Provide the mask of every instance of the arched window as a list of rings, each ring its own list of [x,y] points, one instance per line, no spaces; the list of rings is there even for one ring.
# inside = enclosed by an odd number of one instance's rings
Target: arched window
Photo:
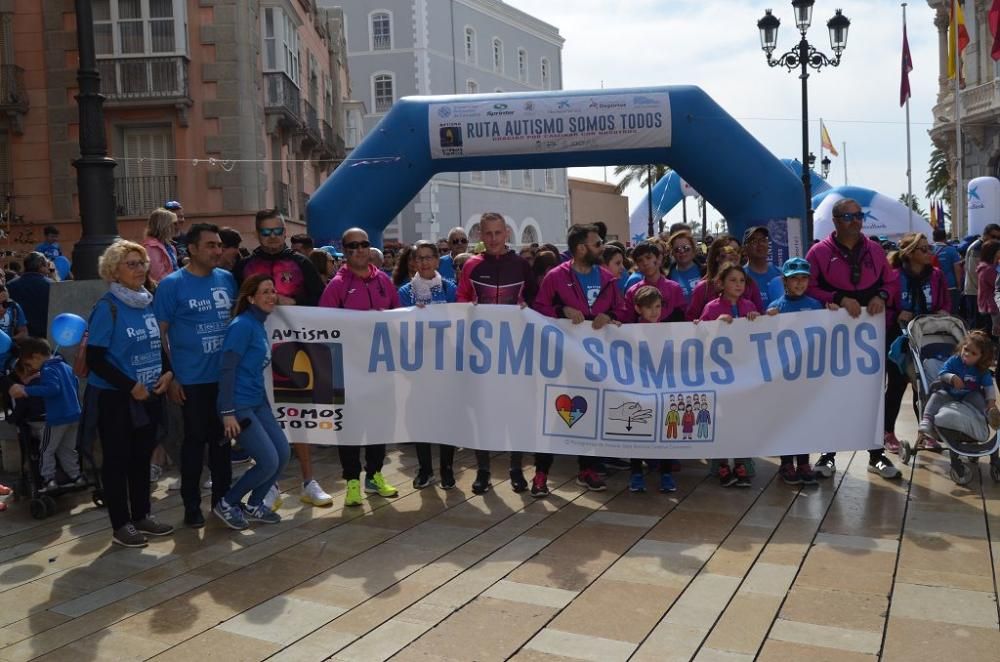
[[[503,42],[498,38],[493,38],[492,45],[493,69],[495,72],[502,73],[504,72],[504,65]]]
[[[373,76],[372,81],[373,109],[375,113],[379,114],[388,112],[394,102],[394,81],[392,73],[378,73]]]
[[[476,52],[477,54],[476,32],[473,28],[466,26],[464,34],[465,59],[467,63],[475,64],[477,61]]]
[[[535,243],[539,243],[539,237],[536,228],[532,225],[526,225],[523,230],[521,236],[521,245],[529,245]]]
[[[481,238],[480,233],[480,227],[479,223],[475,223],[469,228],[468,235],[470,244],[470,248],[480,241]]]
[[[385,11],[376,11],[371,14],[371,50],[391,50],[392,46],[391,14]]]
[[[528,78],[527,61],[527,54],[525,49],[521,48],[517,52],[518,60],[518,77],[521,82],[527,82]]]

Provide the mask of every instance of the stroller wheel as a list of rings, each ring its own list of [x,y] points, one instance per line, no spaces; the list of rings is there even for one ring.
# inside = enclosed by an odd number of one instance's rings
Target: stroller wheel
[[[962,486],[967,485],[972,481],[973,475],[972,467],[963,463],[959,464],[953,465],[949,471],[949,475],[953,482]]]
[[[40,498],[46,510],[46,517],[52,516],[56,512],[57,506],[56,501],[50,496],[46,495],[42,495]]]
[[[47,509],[44,502],[39,498],[33,498],[30,502],[29,507],[31,515],[34,519],[39,520],[45,519],[48,515]]]
[[[899,456],[901,461],[904,465],[908,465],[913,457],[913,453],[914,449],[912,445],[907,441],[902,441]]]
[[[92,494],[92,501],[96,507],[100,508],[104,507],[105,504],[102,490],[95,489]]]

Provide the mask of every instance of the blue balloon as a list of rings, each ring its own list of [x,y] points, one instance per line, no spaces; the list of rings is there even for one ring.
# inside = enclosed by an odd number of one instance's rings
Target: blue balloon
[[[58,346],[63,347],[73,346],[80,343],[87,328],[87,322],[80,316],[70,313],[64,313],[55,317],[51,326],[51,337]]]
[[[69,276],[71,269],[71,263],[65,256],[59,255],[53,261],[54,265],[59,276],[60,280],[64,280]]]
[[[0,355],[4,355],[8,353],[11,348],[12,344],[12,340],[9,335],[2,331],[0,331]]]

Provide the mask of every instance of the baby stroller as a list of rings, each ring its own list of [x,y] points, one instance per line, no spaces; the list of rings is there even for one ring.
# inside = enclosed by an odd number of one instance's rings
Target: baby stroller
[[[991,432],[984,415],[971,405],[961,401],[952,401],[943,406],[935,417],[933,426],[936,440],[946,448],[950,456],[950,477],[957,485],[967,485],[973,478],[973,466],[979,457],[990,456],[990,474],[994,482],[1000,482],[1000,461],[998,435]],[[908,340],[909,352],[906,362],[906,371],[917,398],[913,406],[919,420],[930,396],[940,385],[936,384],[941,366],[952,355],[966,334],[965,324],[958,317],[935,315],[918,316],[910,321],[904,332]],[[906,465],[917,454],[924,436],[919,433],[916,446],[903,441],[900,452],[901,461]],[[971,461],[963,463],[963,458]]]

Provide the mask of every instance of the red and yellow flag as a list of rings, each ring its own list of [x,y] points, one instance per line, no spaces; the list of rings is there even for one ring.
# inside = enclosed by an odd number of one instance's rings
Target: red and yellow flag
[[[950,18],[948,37],[948,78],[954,78],[960,66],[958,60],[964,50],[970,42],[969,34],[966,27],[962,5],[960,0],[952,0],[951,19]],[[957,54],[956,51],[956,40],[957,42]]]
[[[825,126],[821,119],[821,142],[824,149],[834,156],[840,156],[834,146]]]

